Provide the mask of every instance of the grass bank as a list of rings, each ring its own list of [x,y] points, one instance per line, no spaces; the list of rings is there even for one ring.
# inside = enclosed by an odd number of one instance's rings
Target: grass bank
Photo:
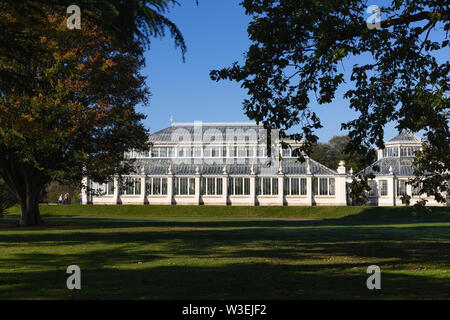
[[[430,207],[431,213],[417,213],[412,207],[373,207],[363,206],[359,207],[353,206],[323,206],[301,207],[257,206],[253,207],[247,206],[183,206],[123,205],[40,205],[40,211],[43,216],[86,216],[107,217],[111,216],[132,217],[224,217],[231,218],[235,217],[254,218],[285,218],[308,219],[337,219],[366,221],[364,220],[389,221],[401,220],[410,221],[450,221],[450,207]],[[7,215],[19,215],[20,211],[19,207],[15,206],[7,210]]]

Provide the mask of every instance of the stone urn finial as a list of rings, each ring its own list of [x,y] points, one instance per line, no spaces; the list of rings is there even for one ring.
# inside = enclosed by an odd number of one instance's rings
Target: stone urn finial
[[[308,158],[307,162],[306,171],[307,174],[311,174],[311,170],[310,161]]]
[[[341,160],[340,162],[339,160],[339,165],[337,169],[337,172],[340,174],[344,174],[346,173],[345,162],[346,161]]]

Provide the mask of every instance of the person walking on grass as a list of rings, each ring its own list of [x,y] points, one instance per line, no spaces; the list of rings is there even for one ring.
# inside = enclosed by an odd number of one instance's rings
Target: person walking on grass
[[[58,199],[58,204],[62,204],[63,202],[63,197],[61,193]]]

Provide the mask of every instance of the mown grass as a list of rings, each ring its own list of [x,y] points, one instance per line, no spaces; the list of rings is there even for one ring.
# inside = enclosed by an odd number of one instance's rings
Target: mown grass
[[[64,218],[47,216],[47,226],[36,228],[20,228],[15,225],[16,217],[10,216],[0,219],[0,299],[400,299],[450,299],[450,222],[411,223],[339,221],[281,221],[217,219]],[[72,264],[79,265],[82,271],[82,290],[72,292],[66,288],[66,267]],[[381,290],[366,289],[367,267],[374,264],[381,267]]]
[[[416,211],[411,207],[392,207],[334,206],[295,207],[263,206],[189,206],[123,205],[83,205],[41,205],[40,209],[42,216],[88,216],[107,217],[111,216],[134,217],[214,217],[275,218],[318,219],[340,219],[366,221],[372,220],[381,221],[392,221],[396,220],[407,221],[450,221],[450,207],[429,207],[431,213],[421,213]],[[20,211],[19,206],[8,209],[7,214],[12,215],[18,215]]]

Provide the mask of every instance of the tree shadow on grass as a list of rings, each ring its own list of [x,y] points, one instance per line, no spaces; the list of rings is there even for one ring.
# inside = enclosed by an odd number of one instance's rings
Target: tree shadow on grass
[[[412,299],[450,299],[450,285],[448,281],[428,276],[397,274],[386,272],[382,274],[382,290],[368,290],[366,286],[366,265],[346,266],[347,273],[339,272],[341,265],[312,265],[302,266],[240,263],[213,267],[207,266],[162,266],[132,270],[120,270],[108,268],[97,270],[82,266],[82,290],[69,291],[66,287],[66,277],[65,270],[38,271],[22,273],[7,273],[2,278],[0,285],[10,289],[0,291],[0,299],[29,299],[40,298],[63,299],[229,299],[367,299],[380,298],[389,299],[393,298]]]
[[[0,298],[85,298],[108,299],[121,298],[140,299],[295,299],[398,298],[450,298],[449,278],[437,278],[435,273],[423,274],[423,267],[437,271],[450,271],[450,226],[381,227],[303,222],[286,222],[248,221],[244,227],[240,222],[198,222],[178,221],[174,222],[152,221],[122,225],[122,230],[110,228],[110,223],[93,226],[71,230],[64,227],[35,231],[13,230],[0,236],[1,251],[13,248],[21,249],[0,257],[0,269],[4,270],[0,282]],[[83,289],[79,293],[65,289],[66,267],[75,263],[82,268]],[[382,291],[369,291],[365,285],[367,265],[378,264],[382,270]],[[23,252],[28,246],[35,246],[36,252]]]
[[[366,207],[360,212],[355,214],[347,215],[337,220],[346,221],[377,221],[380,223],[397,221],[410,222],[414,221],[418,222],[422,222],[426,221],[430,222],[435,221],[450,221],[450,207],[427,207],[430,211],[429,213],[418,211],[413,206],[403,207],[378,207],[375,206],[371,207]]]

